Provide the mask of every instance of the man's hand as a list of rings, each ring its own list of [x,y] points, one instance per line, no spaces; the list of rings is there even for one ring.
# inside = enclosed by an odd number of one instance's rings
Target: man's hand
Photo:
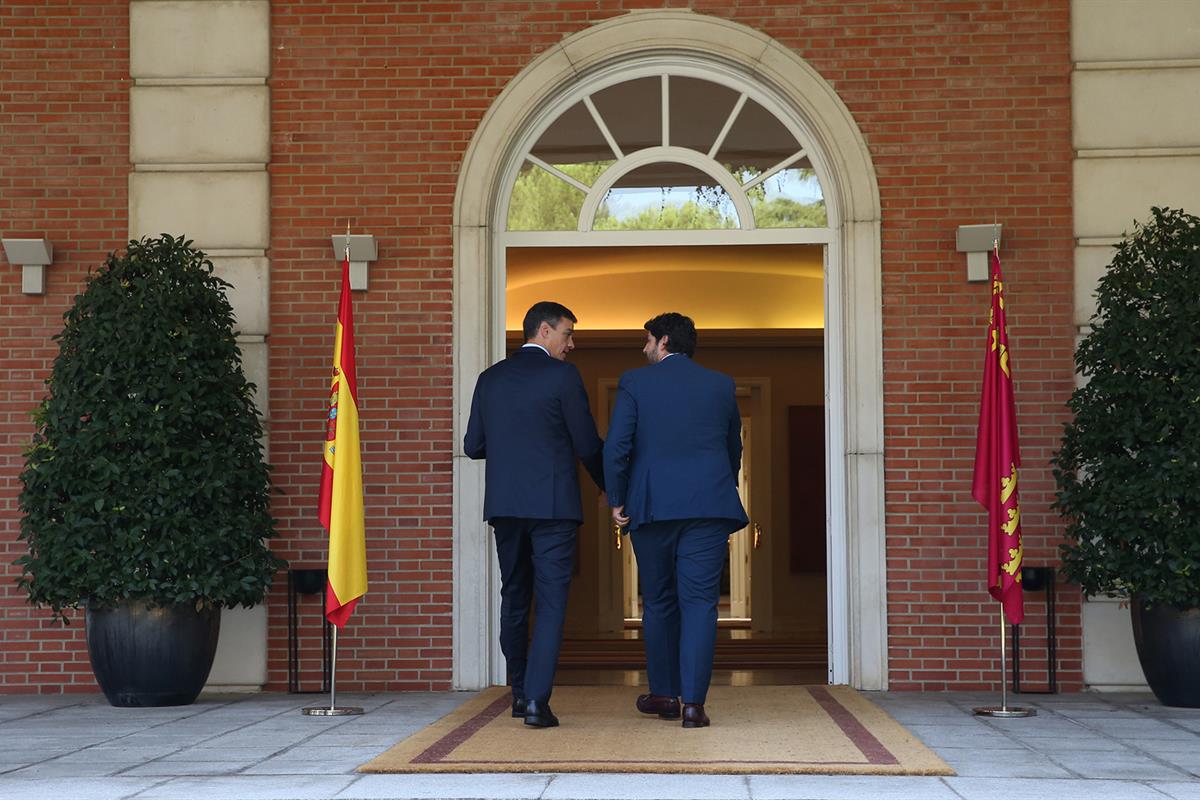
[[[611,515],[614,522],[621,528],[627,528],[630,522],[630,518],[624,514],[624,505],[611,508]]]

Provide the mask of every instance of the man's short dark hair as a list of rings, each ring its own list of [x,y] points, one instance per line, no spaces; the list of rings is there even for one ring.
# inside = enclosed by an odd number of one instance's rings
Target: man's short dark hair
[[[523,321],[523,334],[526,341],[533,339],[544,321],[552,327],[556,327],[559,321],[564,318],[568,319],[573,323],[577,323],[577,319],[569,309],[560,303],[549,301],[541,301],[534,304],[527,312]]]
[[[694,355],[697,339],[695,324],[691,318],[676,312],[668,312],[655,317],[645,323],[644,328],[656,339],[660,339],[664,336],[668,337],[666,348],[669,353],[681,353],[690,357]]]

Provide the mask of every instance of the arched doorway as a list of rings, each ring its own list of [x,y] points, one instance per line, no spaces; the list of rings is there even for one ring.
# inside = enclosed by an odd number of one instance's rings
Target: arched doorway
[[[633,13],[581,32],[542,55],[509,85],[486,115],[464,160],[455,206],[455,686],[474,689],[502,679],[503,669],[494,634],[498,587],[486,526],[481,522],[482,470],[461,456],[461,432],[476,374],[504,353],[504,276],[507,248],[549,246],[657,246],[711,244],[811,244],[825,252],[825,394],[828,611],[830,681],[869,688],[886,686],[882,484],[882,392],[879,279],[879,219],[877,189],[860,134],[833,91],[795,55],[747,27],[688,12]],[[688,230],[685,240],[661,228],[610,230],[614,192],[665,183],[713,187],[717,223]],[[539,170],[574,193],[569,221],[533,230],[510,217],[509,197],[522,171]],[[763,182],[792,172],[813,177],[820,188],[825,218],[808,225],[768,217]],[[773,163],[745,164],[722,157],[722,147],[741,120],[761,111],[780,126],[789,141]],[[678,125],[672,142],[671,85],[679,92],[726,91],[732,102],[721,129],[701,138]],[[662,127],[644,137],[616,133],[597,105],[616,86],[657,99]],[[576,160],[587,168],[573,169],[569,157],[547,160],[538,154],[538,143],[565,142],[589,126],[608,150],[607,158]]]

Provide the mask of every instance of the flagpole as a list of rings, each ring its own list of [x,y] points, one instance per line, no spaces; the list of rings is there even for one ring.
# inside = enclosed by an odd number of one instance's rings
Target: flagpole
[[[1008,679],[1006,641],[1006,623],[1004,604],[998,602],[1000,632],[1000,670],[1001,706],[985,706],[973,708],[974,715],[1002,718],[1019,718],[1037,716],[1036,709],[1025,707],[1009,707],[1007,703],[1007,685]],[[999,226],[994,216],[993,229],[993,254],[998,263]]]
[[[307,707],[302,709],[303,715],[316,716],[328,716],[361,715],[365,712],[362,707],[344,706],[340,707],[336,705],[336,681],[338,634],[338,626],[333,625],[332,655],[330,679],[330,707]]]
[[[1004,718],[1019,718],[1037,716],[1036,709],[1025,707],[1008,707],[1007,702],[1007,680],[1006,623],[1003,604],[999,603],[1000,634],[1000,678],[1002,701],[1000,706],[989,706],[977,707],[973,709],[974,715]]]
[[[332,628],[332,655],[330,667],[330,704],[328,708],[322,707],[309,707],[301,709],[304,715],[315,716],[330,716],[361,715],[365,712],[362,707],[344,706],[339,708],[336,703],[336,685],[338,638],[339,625],[334,624]],[[344,259],[348,263],[350,251],[350,221],[347,219]]]

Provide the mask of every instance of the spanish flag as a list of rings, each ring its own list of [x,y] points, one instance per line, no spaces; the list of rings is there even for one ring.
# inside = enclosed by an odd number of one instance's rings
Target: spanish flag
[[[348,251],[342,266],[341,286],[333,360],[333,372],[329,402],[319,500],[319,520],[329,533],[328,580],[325,605],[325,618],[338,627],[344,626],[359,599],[367,590],[364,514],[355,357]]]
[[[1018,485],[1020,461],[1003,283],[998,256],[994,251],[990,256],[992,290],[972,492],[973,497],[988,510],[988,534],[987,587],[991,595],[1000,602],[1010,623],[1019,625],[1023,619],[1023,600],[1021,580],[1023,553]]]

